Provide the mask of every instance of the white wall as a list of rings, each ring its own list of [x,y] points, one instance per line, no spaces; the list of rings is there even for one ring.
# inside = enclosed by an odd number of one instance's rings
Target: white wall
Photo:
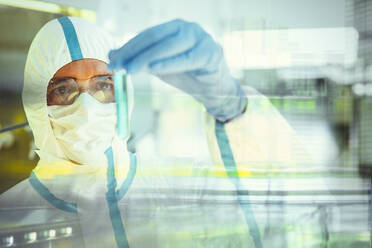
[[[213,33],[221,34],[226,31],[251,29],[303,28],[338,27],[344,26],[345,22],[345,0],[311,0],[313,1],[304,0],[194,0],[102,0],[97,9],[99,23],[111,22],[111,28],[116,28],[118,32],[137,32],[145,27],[163,22],[175,18],[182,18],[200,23],[207,29],[213,31]]]

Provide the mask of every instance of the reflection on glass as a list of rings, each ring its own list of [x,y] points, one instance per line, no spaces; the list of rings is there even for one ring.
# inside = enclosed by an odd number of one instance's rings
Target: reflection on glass
[[[76,177],[84,169],[73,163],[55,163],[48,173],[40,173],[36,178],[42,183],[30,185],[28,179],[39,159],[30,126],[0,133],[0,186],[0,233],[1,247],[82,247],[90,242],[108,247],[113,243],[128,242],[130,247],[369,247],[372,241],[372,202],[371,198],[372,144],[372,62],[370,10],[372,6],[371,1],[363,0],[315,2],[289,1],[279,4],[274,1],[192,1],[135,2],[113,0],[97,2],[97,24],[114,34],[123,43],[149,27],[177,17],[198,23],[209,32],[222,47],[231,72],[249,94],[248,106],[244,116],[225,125],[215,122],[205,112],[202,105],[189,95],[166,84],[148,70],[140,74],[131,75],[134,91],[134,114],[130,117],[131,135],[121,157],[110,158],[110,151],[106,152],[107,168],[93,168],[88,174],[93,177]],[[23,67],[31,41],[41,26],[61,15],[5,5],[0,1],[1,56],[0,81],[0,130],[27,121],[21,101]],[[72,77],[62,83],[70,87],[66,99],[56,95],[66,93],[64,89],[50,91],[57,105],[69,104],[79,96],[79,85]],[[112,86],[106,95],[92,85],[91,92],[99,102],[114,102]],[[22,188],[15,202],[26,202],[12,205],[11,199],[3,197],[22,181]],[[98,182],[105,187],[98,198],[95,190]],[[115,237],[118,232],[126,233],[127,240]],[[75,7],[91,8],[81,1]],[[102,81],[93,80],[95,85]]]

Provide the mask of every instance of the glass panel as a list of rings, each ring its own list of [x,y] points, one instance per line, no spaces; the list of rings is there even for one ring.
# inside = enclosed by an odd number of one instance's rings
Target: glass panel
[[[228,0],[179,1],[163,0],[131,1],[127,0],[63,1],[51,1],[0,1],[0,153],[0,247],[89,247],[93,244],[106,247],[183,247],[370,247],[372,240],[372,202],[371,198],[372,170],[372,22],[372,2],[367,0],[302,0],[264,1]],[[128,89],[127,110],[130,120],[130,138],[110,141],[111,150],[101,150],[109,131],[110,115],[103,115],[106,121],[97,122],[100,108],[88,113],[89,105],[78,107],[87,117],[86,122],[72,123],[68,117],[60,123],[66,132],[81,124],[90,126],[78,135],[70,135],[71,147],[80,145],[85,139],[97,137],[80,151],[81,157],[97,156],[102,165],[95,167],[74,161],[65,150],[60,148],[53,134],[51,146],[42,148],[36,146],[22,103],[23,74],[28,50],[38,30],[49,21],[66,14],[79,16],[95,23],[112,35],[120,47],[148,28],[177,18],[196,23],[212,37],[222,47],[229,72],[216,76],[224,62],[213,68],[216,50],[204,64],[196,58],[185,70],[162,74],[152,71],[154,63],[144,66],[138,74],[129,72],[132,84]],[[244,113],[223,124],[205,111],[210,105],[224,107],[223,94],[207,95],[216,88],[201,89],[211,75],[216,82],[231,83],[229,74],[238,81],[247,96],[248,103]],[[195,29],[180,30],[154,42],[164,30],[160,29],[145,40],[149,44],[136,54],[131,54],[126,65],[138,56],[144,61],[155,54],[145,52],[173,36],[180,37],[178,47],[172,42],[158,59],[183,53],[174,51],[188,45],[187,38],[198,40]],[[104,43],[104,39],[97,35],[91,40],[82,35],[82,29],[76,28],[83,56],[92,52],[101,60],[108,54],[96,41]],[[201,83],[186,91],[182,84],[192,84],[195,80]],[[99,142],[98,152],[83,153]],[[143,45],[134,42],[128,53]],[[69,47],[65,43],[64,52],[69,59]],[[197,55],[206,53],[215,46],[209,46]],[[55,50],[51,49],[46,53],[52,57]],[[195,43],[188,51],[204,43]]]

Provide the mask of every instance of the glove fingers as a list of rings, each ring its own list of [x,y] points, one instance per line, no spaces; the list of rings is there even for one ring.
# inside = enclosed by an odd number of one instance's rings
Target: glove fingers
[[[212,53],[213,56],[213,51],[211,51],[210,47],[208,40],[204,39],[194,47],[181,54],[171,57],[154,61],[148,66],[152,73],[160,75],[164,74],[168,74],[179,73],[198,70],[203,69],[208,62]]]
[[[148,69],[149,64],[156,61],[166,58],[172,57],[179,54],[182,54],[194,47],[197,42],[198,37],[196,37],[195,33],[191,30],[182,30],[172,35],[168,36],[156,43],[154,43],[146,49],[142,51],[131,60],[128,63],[125,67],[127,68],[128,72],[133,73],[137,72],[143,69]]]
[[[168,36],[176,33],[180,28],[180,20],[175,20],[169,22],[152,27],[142,32],[133,38],[128,42],[120,48],[111,52],[110,52],[109,56],[110,60],[109,69],[115,69],[122,68],[126,63],[143,50],[147,48],[153,44],[163,39]]]

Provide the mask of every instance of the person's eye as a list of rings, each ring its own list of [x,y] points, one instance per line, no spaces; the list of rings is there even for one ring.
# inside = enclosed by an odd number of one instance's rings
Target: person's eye
[[[66,86],[60,86],[53,90],[54,93],[58,95],[64,95],[69,92],[66,91],[68,91]]]
[[[101,90],[107,91],[112,90],[113,86],[111,83],[103,82],[98,82],[98,88]]]

